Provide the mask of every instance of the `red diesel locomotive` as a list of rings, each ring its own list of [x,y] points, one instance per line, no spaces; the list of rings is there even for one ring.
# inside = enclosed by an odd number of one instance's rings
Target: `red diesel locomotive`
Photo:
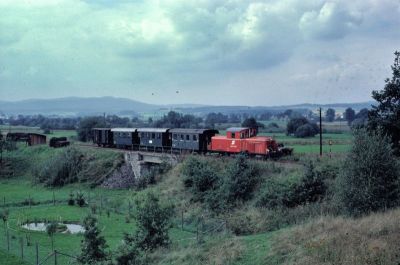
[[[284,154],[289,154],[293,151],[288,148],[284,148],[278,145],[276,141],[272,137],[262,136],[257,136],[257,130],[254,128],[244,128],[241,127],[237,128],[228,128],[225,136],[219,135],[211,137],[211,142],[208,150],[212,152],[224,153],[231,154],[236,154],[240,153],[247,154],[253,156],[263,156],[267,157],[272,156],[276,156]]]

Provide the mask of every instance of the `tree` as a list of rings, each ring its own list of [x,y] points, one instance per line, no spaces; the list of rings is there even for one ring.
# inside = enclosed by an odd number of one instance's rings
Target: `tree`
[[[326,120],[326,121],[331,122],[333,122],[335,118],[335,110],[331,108],[328,108],[327,112],[326,110],[326,116],[325,114]]]
[[[344,114],[344,118],[347,120],[348,124],[351,124],[355,118],[355,111],[351,108],[350,107],[346,109]]]
[[[101,262],[107,261],[109,256],[106,250],[108,246],[107,246],[105,238],[101,235],[101,231],[98,227],[96,218],[90,215],[84,218],[83,225],[85,230],[84,234],[84,238],[81,242],[81,253],[78,258],[78,262],[81,264],[87,264],[91,265],[94,264],[98,264]]]
[[[299,127],[303,125],[307,124],[310,122],[304,117],[297,117],[299,118],[294,118],[289,121],[287,125],[287,134],[290,135],[294,134]]]
[[[171,226],[171,218],[173,214],[173,207],[170,205],[166,205],[161,203],[159,198],[153,193],[149,192],[144,197],[140,197],[135,200],[135,211],[134,215],[136,222],[137,230],[134,238],[135,244],[144,251],[153,250],[159,247],[167,246],[170,242],[168,230]]]
[[[393,153],[389,137],[384,135],[378,131],[368,131],[364,129],[358,129],[355,132],[353,145],[344,163],[342,172],[337,179],[338,181],[338,195],[339,201],[343,203],[344,208],[346,212],[352,215],[359,215],[367,213],[397,206],[399,202],[399,168],[398,163]]]
[[[93,138],[93,134],[92,129],[98,127],[104,127],[106,126],[104,122],[104,117],[96,116],[98,117],[86,117],[82,119],[79,123],[77,131],[78,135],[78,139],[85,142],[89,141]]]
[[[299,138],[314,137],[318,132],[318,126],[314,123],[307,123],[297,128],[294,134],[294,136]]]
[[[391,66],[392,70],[392,78],[385,80],[385,85],[383,89],[379,91],[372,91],[372,97],[378,102],[378,106],[373,106],[371,111],[369,112],[368,127],[371,130],[381,129],[383,133],[389,136],[393,144],[396,155],[400,155],[400,52],[396,51],[395,54],[395,58],[393,66]]]
[[[53,252],[54,250],[54,235],[57,231],[58,224],[56,222],[52,222],[46,226],[46,232],[50,238],[51,240],[51,245]]]
[[[245,119],[242,123],[242,127],[245,127],[254,128],[258,131],[259,128],[265,128],[265,125],[262,123],[258,123],[254,117],[252,117]]]

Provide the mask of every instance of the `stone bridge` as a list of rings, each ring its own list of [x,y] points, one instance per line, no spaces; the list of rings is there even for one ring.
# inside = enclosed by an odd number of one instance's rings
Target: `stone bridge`
[[[139,178],[144,175],[150,170],[152,166],[161,164],[166,163],[172,166],[176,165],[180,159],[177,155],[168,153],[154,153],[148,152],[132,151],[124,152],[124,157],[126,164],[130,165],[135,176],[135,178]]]

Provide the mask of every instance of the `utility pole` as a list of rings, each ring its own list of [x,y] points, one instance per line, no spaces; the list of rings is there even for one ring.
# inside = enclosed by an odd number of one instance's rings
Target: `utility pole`
[[[319,110],[320,120],[320,127],[319,125],[320,129],[319,127],[320,131],[320,156],[322,156],[322,109],[321,106]]]

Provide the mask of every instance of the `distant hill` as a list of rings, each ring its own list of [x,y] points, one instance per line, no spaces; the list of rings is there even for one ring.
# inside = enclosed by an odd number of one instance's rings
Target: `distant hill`
[[[89,98],[71,97],[66,98],[46,99],[32,99],[12,102],[0,101],[0,111],[6,114],[24,114],[65,115],[77,115],[100,114],[104,113],[115,114],[122,112],[126,112],[131,115],[135,113],[147,111],[152,111],[160,108],[160,106],[148,104],[133,100],[124,98],[106,97],[93,97]]]
[[[257,112],[269,111],[272,112],[280,112],[288,109],[292,109],[301,112],[310,110],[314,110],[320,107],[325,109],[330,108],[343,110],[348,107],[351,107],[357,111],[363,108],[370,108],[373,102],[353,103],[341,103],[320,105],[314,104],[303,104],[275,106],[215,106],[195,104],[179,104],[161,105],[149,104],[134,100],[125,98],[107,97],[91,97],[87,98],[77,97],[69,97],[65,98],[45,99],[32,99],[12,102],[8,101],[0,101],[0,112],[9,115],[23,114],[24,115],[32,114],[55,115],[69,116],[84,115],[99,115],[104,113],[121,115],[126,116],[134,116],[143,113],[153,113],[159,116],[171,110],[187,113],[200,115],[204,115],[210,112],[220,112],[225,114],[234,113]]]

